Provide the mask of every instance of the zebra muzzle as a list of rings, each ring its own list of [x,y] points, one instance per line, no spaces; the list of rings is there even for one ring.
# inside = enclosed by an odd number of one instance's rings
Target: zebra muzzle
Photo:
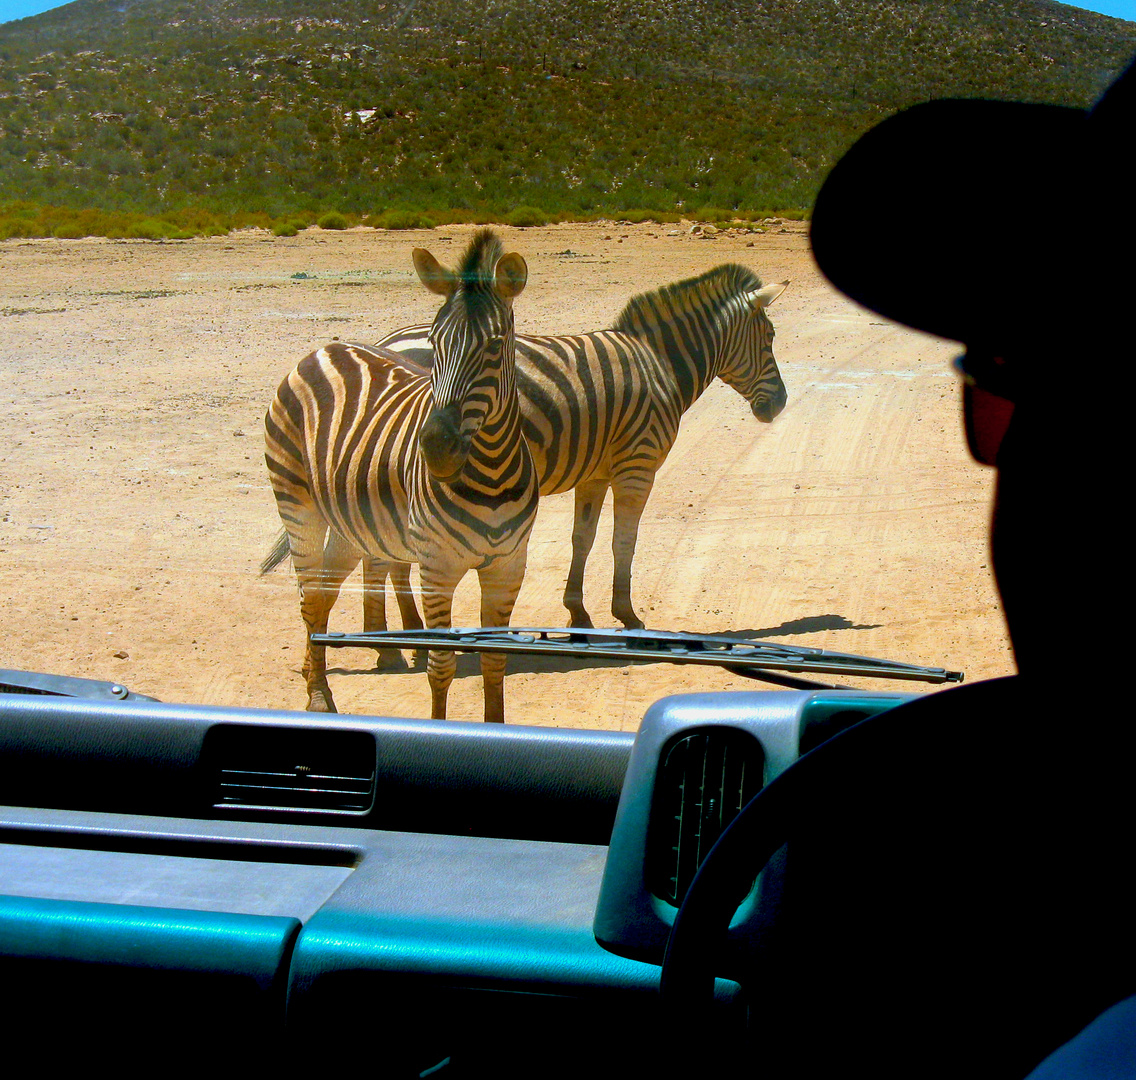
[[[457,405],[452,404],[440,409],[436,409],[426,418],[419,435],[419,451],[428,470],[434,478],[446,482],[456,480],[464,467],[469,454],[473,436],[461,432],[461,412]]]
[[[763,423],[769,423],[779,415],[784,408],[787,401],[787,392],[782,390],[774,394],[768,395],[763,394],[751,403],[751,410],[756,419]]]

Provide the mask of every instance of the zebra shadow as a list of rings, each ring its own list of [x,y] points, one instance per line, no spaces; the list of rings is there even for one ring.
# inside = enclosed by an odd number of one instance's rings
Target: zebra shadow
[[[801,618],[785,622],[777,626],[758,629],[735,630],[709,636],[729,636],[742,637],[752,640],[758,640],[838,630],[867,630],[879,628],[882,624],[857,624],[851,622],[843,616],[831,614]]]
[[[564,673],[589,670],[635,667],[668,662],[664,661],[595,657],[575,657],[516,653],[508,655],[508,674],[534,673]],[[765,640],[837,630],[866,630],[878,628],[881,624],[856,624],[839,615],[829,614],[791,620],[772,627],[718,631],[706,635],[714,638],[725,637],[744,638],[748,640]],[[406,650],[403,657],[415,656],[413,664],[404,663],[389,667],[363,666],[355,667],[337,666],[328,668],[329,673],[348,675],[399,674],[414,670],[425,670],[425,659],[423,654]],[[458,653],[455,678],[479,677],[481,673],[478,654]]]

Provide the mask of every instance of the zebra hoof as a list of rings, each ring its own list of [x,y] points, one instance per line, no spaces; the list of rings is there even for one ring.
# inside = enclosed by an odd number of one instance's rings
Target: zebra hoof
[[[394,670],[403,671],[409,669],[401,651],[397,649],[382,649],[377,651],[375,666],[375,671],[387,671]]]
[[[639,618],[632,609],[630,607],[617,611],[613,609],[612,615],[620,621],[626,630],[640,630],[645,628],[643,621]]]
[[[314,690],[310,693],[309,702],[307,707],[307,711],[324,713],[338,713],[330,690],[325,688]]]

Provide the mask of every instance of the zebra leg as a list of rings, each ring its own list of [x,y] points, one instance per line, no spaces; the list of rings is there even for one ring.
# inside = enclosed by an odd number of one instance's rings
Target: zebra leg
[[[364,633],[387,631],[385,595],[386,576],[390,564],[378,557],[362,555],[363,573],[363,623]]]
[[[407,563],[390,563],[388,568],[398,604],[404,630],[419,630],[423,628],[423,623],[415,602],[410,580],[411,566]]]
[[[453,573],[424,561],[420,566],[423,611],[427,628],[448,629],[451,625],[452,601],[455,588],[464,574],[464,569]],[[456,653],[448,650],[430,650],[428,654],[427,673],[431,691],[431,719],[446,719],[448,691],[456,671]]]
[[[338,596],[341,585],[357,564],[357,551],[332,530],[327,530],[326,546],[324,540],[325,524],[312,516],[296,533],[289,529],[290,542],[301,595],[301,611],[307,634],[305,661],[302,669],[309,698],[307,710],[319,712],[337,712],[326,676],[326,647],[311,644],[311,634],[326,633],[330,612]]]
[[[580,482],[575,489],[575,510],[572,540],[573,556],[563,598],[564,605],[568,611],[571,626],[590,628],[594,625],[583,603],[583,586],[585,566],[594,542],[599,517],[609,484],[607,479]]]
[[[363,610],[364,632],[378,632],[387,630],[386,607],[386,578],[389,571],[393,577],[395,567],[403,564],[390,563],[377,556],[363,555]],[[401,650],[391,647],[376,650],[376,669],[406,668]]]
[[[646,478],[645,488],[643,474],[639,472],[629,481],[622,481],[617,477],[613,481],[614,524],[612,546],[614,562],[612,613],[628,629],[641,629],[644,625],[634,611],[631,599],[631,574],[640,520],[653,483],[653,475]]]
[[[483,627],[508,626],[523,579],[527,560],[527,544],[522,544],[511,558],[494,561],[489,567],[478,570],[481,590],[481,623]],[[506,654],[481,652],[480,659],[483,682],[485,722],[504,723],[504,678],[506,666]]]
[[[403,628],[407,630],[423,630],[423,622],[416,605],[410,579],[411,567],[409,563],[390,563],[388,568],[401,616]],[[417,649],[412,652],[415,667],[425,663],[427,659],[427,650]]]

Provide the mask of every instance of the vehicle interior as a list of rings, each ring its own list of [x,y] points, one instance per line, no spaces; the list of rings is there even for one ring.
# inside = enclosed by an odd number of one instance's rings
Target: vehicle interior
[[[130,694],[126,687],[0,671],[0,757],[4,790],[0,946],[13,1026],[39,1040],[65,1029],[58,1060],[148,1062],[174,1044],[185,1062],[312,1067],[329,1059],[389,1076],[622,1074],[648,1066],[662,1075],[755,1067],[790,1077],[870,1057],[889,1076],[923,1061],[922,1075],[956,1075],[961,1062],[981,1062],[974,1075],[1026,1075],[1045,1055],[1126,994],[1127,966],[1101,969],[1102,956],[1125,956],[1123,866],[1109,822],[1122,814],[1121,754],[1081,775],[1066,768],[1071,745],[1093,752],[1084,734],[1045,722],[1046,699],[1011,677],[928,695],[806,688],[681,695],[653,705],[636,734],[167,704]],[[1051,848],[1076,851],[1073,873]],[[1011,972],[984,981],[983,965]],[[957,1039],[943,1050],[944,1023]]]
[[[0,968],[9,1038],[66,1067],[361,1070],[381,1078],[731,1075],[1022,1078],[1132,992],[1130,738],[1117,705],[1093,673],[1069,675],[1067,635],[1107,624],[1052,617],[1046,602],[1078,603],[1100,566],[1063,504],[1053,509],[1079,459],[1059,457],[1022,404],[999,459],[1004,551],[1045,550],[1042,580],[1001,576],[1022,673],[919,694],[900,681],[894,690],[833,688],[773,673],[771,688],[676,694],[654,702],[635,731],[475,723],[168,702],[115,683],[0,669]],[[1108,1063],[1067,1077],[1136,1076]]]
[[[311,718],[303,714],[172,704],[137,698],[122,687],[4,672],[0,709],[4,792],[2,962],[14,995],[9,1014],[21,1030],[67,1021],[85,1047],[120,1048],[127,1027],[131,1053],[177,1041],[187,1055],[250,1054],[327,1055],[328,1031],[336,1031],[336,1053],[381,1064],[385,1075],[424,1075],[430,1068],[542,1075],[582,1068],[615,1024],[639,1030],[660,1025],[660,963],[679,903],[703,856],[738,809],[801,754],[829,736],[913,696],[851,691],[779,690],[684,696],[660,701],[635,734],[360,717]],[[739,948],[772,918],[781,870],[773,865],[752,882],[729,932]],[[711,1006],[728,1029],[746,1030],[737,983],[720,979]],[[603,1053],[613,1067],[638,1061],[643,1047],[617,1038]]]

